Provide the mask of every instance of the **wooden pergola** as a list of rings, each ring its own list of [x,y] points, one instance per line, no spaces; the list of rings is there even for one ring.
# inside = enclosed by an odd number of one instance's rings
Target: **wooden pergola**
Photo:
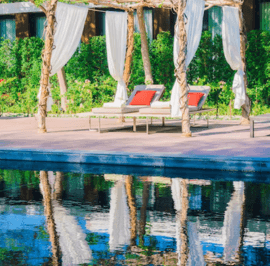
[[[128,37],[124,77],[125,82],[128,83],[130,72],[130,67],[132,59],[133,43],[134,19],[133,15],[135,10],[137,10],[138,19],[141,36],[141,48],[145,74],[145,84],[153,83],[147,43],[143,12],[143,7],[156,8],[163,8],[173,10],[177,13],[178,33],[180,47],[175,74],[178,83],[180,84],[181,90],[180,108],[182,113],[182,137],[191,137],[190,124],[190,117],[188,105],[188,88],[187,84],[185,60],[186,60],[187,38],[185,27],[184,14],[187,0],[102,0],[84,0],[85,3],[91,3],[97,6],[103,6],[123,10],[128,12]],[[53,47],[56,20],[55,13],[58,0],[48,0],[45,5],[41,5],[40,7],[47,17],[47,22],[45,38],[45,47],[42,53],[42,59],[43,61],[41,77],[41,94],[39,102],[38,128],[38,132],[43,133],[47,132],[45,120],[47,113],[47,99],[49,95],[49,77],[51,66],[51,58]],[[240,47],[241,51],[241,57],[243,66],[245,86],[245,93],[247,87],[246,64],[245,54],[246,50],[246,37],[242,6],[245,0],[205,0],[205,10],[215,6],[226,6],[237,7],[239,11]],[[250,106],[250,100],[246,93],[246,99],[245,103],[242,107],[242,116],[241,125],[249,124]],[[29,1],[35,4],[34,0]],[[78,3],[82,1],[77,0]]]

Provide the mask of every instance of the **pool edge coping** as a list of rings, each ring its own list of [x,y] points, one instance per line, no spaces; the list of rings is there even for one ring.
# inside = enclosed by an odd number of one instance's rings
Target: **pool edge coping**
[[[172,168],[186,168],[208,170],[238,171],[245,172],[270,173],[270,158],[256,157],[236,157],[205,155],[188,155],[169,153],[137,153],[106,151],[93,151],[71,150],[32,149],[12,148],[2,148],[0,151],[0,160],[7,160],[41,162],[67,163],[90,164],[105,164],[110,165],[133,166],[155,167]]]

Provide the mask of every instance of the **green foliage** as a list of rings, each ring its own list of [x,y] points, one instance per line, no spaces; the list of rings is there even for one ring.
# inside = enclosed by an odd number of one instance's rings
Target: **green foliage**
[[[22,185],[25,185],[30,188],[38,188],[39,184],[39,179],[35,174],[33,171],[29,171],[11,170],[1,170],[0,168],[0,180],[2,180],[4,181],[7,188],[15,186],[18,187]]]
[[[170,99],[170,89],[172,88],[175,81],[174,72],[174,65],[172,60],[173,50],[173,38],[169,32],[161,32],[157,37],[157,39],[152,41],[151,48],[151,60],[152,72],[153,78],[157,84],[166,84],[167,91],[166,89],[163,99]]]
[[[5,81],[0,84],[0,100],[1,112],[26,113],[30,114],[36,112],[38,103],[36,96],[38,92],[41,69],[41,51],[44,45],[43,39],[35,38],[24,38],[11,43],[8,39],[0,42],[0,75]],[[68,102],[68,113],[87,112],[92,108],[101,106],[105,102],[113,101],[117,83],[110,75],[108,70],[106,50],[106,41],[105,36],[97,36],[90,39],[89,45],[82,43],[65,67],[68,86],[68,91],[66,95]],[[206,103],[209,107],[216,107],[219,114],[227,115],[232,111],[232,115],[241,113],[241,111],[233,109],[233,103],[234,95],[231,90],[232,82],[235,71],[231,70],[224,56],[221,37],[217,36],[212,40],[211,34],[205,30],[202,35],[201,42],[194,58],[189,66],[187,73],[188,83],[194,85],[208,85],[212,88]],[[253,103],[253,114],[258,114],[269,111],[270,63],[270,33],[266,31],[250,31],[248,35],[248,42],[246,54],[247,62],[247,72],[249,84],[248,93]],[[162,32],[149,45],[149,49],[154,84],[165,84],[166,90],[162,100],[168,100],[175,80],[173,58],[173,38],[169,32]],[[141,50],[140,34],[135,33],[134,40],[134,49],[128,93],[130,94],[136,85],[143,84],[145,79]],[[59,84],[56,75],[50,78],[53,101],[52,113],[61,113],[61,101]]]

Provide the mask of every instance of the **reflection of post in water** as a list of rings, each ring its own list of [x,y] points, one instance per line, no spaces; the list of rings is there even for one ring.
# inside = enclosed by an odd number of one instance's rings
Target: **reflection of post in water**
[[[47,229],[50,237],[50,241],[52,245],[52,251],[53,255],[52,260],[52,264],[53,266],[58,265],[60,265],[60,249],[58,237],[56,232],[56,228],[55,223],[53,216],[53,211],[51,197],[51,189],[48,178],[48,172],[44,171],[40,171],[40,181],[42,186],[43,192],[43,196],[44,212],[46,217],[47,225]]]
[[[134,194],[133,194],[132,190],[133,182],[133,176],[129,175],[128,177],[127,175],[125,186],[126,184],[126,191],[128,200],[128,204],[130,211],[130,216],[131,240],[131,246],[135,246],[136,244],[137,226],[137,212]]]
[[[233,202],[232,207],[235,208],[235,205],[238,204],[240,205],[240,218],[239,235],[238,239],[234,239],[238,242],[238,247],[236,251],[235,252],[235,261],[234,265],[243,265],[244,261],[243,250],[244,234],[244,230],[246,226],[247,220],[246,221],[245,207],[246,203],[245,192],[245,183],[241,182],[239,182],[242,187],[242,191],[241,193],[241,188],[237,187],[235,189],[232,196],[231,202]],[[238,198],[237,203],[235,200],[236,196]],[[238,182],[233,182],[236,183]]]
[[[64,173],[62,172],[56,172],[56,176],[55,180],[54,187],[53,199],[57,200],[61,200],[63,195],[63,187]]]
[[[244,231],[247,224],[246,209],[246,198],[245,196],[246,184],[244,184],[244,190],[242,198],[241,214],[240,231],[240,237],[239,254],[239,261],[242,266],[244,262],[243,246],[244,240]]]
[[[144,182],[143,185],[143,194],[141,210],[140,215],[141,213],[140,217],[139,232],[139,240],[141,245],[144,245],[144,238],[146,225],[147,211],[147,206],[149,198],[149,194],[150,184],[149,182]]]
[[[181,191],[179,191],[181,198],[182,207],[181,210],[177,212],[177,219],[179,219],[180,223],[180,236],[179,236],[181,240],[180,253],[180,260],[179,265],[184,266],[188,265],[187,264],[189,251],[188,241],[187,220],[187,214],[189,202],[188,199],[188,189],[186,180],[181,180]]]

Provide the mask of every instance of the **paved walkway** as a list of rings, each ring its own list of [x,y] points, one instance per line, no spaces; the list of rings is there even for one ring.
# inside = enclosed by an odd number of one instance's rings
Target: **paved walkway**
[[[197,126],[206,126],[206,121],[196,121],[196,127],[192,127],[193,138],[181,138],[181,132],[180,123],[175,121],[166,121],[167,127],[161,127],[161,120],[155,120],[153,125],[150,129],[150,135],[145,134],[145,125],[143,119],[137,128],[137,132],[133,132],[131,128],[111,131],[102,133],[88,131],[88,118],[47,118],[47,124],[48,134],[37,134],[37,121],[33,118],[22,118],[0,117],[0,147],[6,149],[10,148],[62,150],[100,151],[115,152],[148,153],[146,154],[161,153],[169,155],[206,156],[247,157],[268,158],[270,154],[270,123],[261,122],[255,124],[255,138],[249,138],[249,126],[240,126],[238,121],[227,121],[211,120],[209,128],[201,128]],[[115,119],[102,119],[102,128],[118,127],[122,124],[117,124]],[[92,119],[92,127],[97,127],[97,119]],[[132,120],[128,119],[124,125],[132,126]]]

